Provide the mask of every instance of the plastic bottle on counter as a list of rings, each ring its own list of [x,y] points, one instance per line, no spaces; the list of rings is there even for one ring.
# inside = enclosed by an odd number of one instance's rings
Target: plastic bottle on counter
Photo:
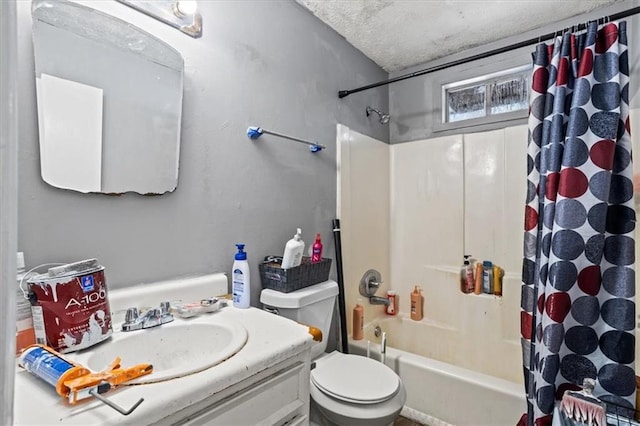
[[[354,340],[361,340],[363,337],[364,313],[364,310],[362,304],[362,299],[358,298],[356,306],[353,309],[352,334]]]
[[[411,306],[410,315],[412,320],[419,321],[423,319],[423,307],[424,299],[418,286],[415,286],[413,291],[411,294]]]
[[[283,269],[287,269],[301,265],[302,256],[304,249],[305,244],[301,237],[301,229],[297,227],[297,233],[286,243],[283,257],[281,267]]]
[[[250,271],[247,259],[247,255],[244,251],[244,244],[237,243],[236,246],[238,251],[235,255],[232,270],[232,289],[234,306],[240,308],[248,308],[250,305]]]
[[[320,233],[317,233],[316,236],[314,244],[312,245],[312,249],[311,262],[313,263],[317,263],[321,261],[322,259],[322,254],[323,246],[321,241],[321,237]]]
[[[493,286],[493,266],[491,261],[484,260],[482,265],[483,267],[483,293],[492,294]]]
[[[460,272],[460,290],[466,294],[474,292],[475,287],[475,283],[473,273],[473,269],[469,262],[470,255],[464,255],[464,262]]]

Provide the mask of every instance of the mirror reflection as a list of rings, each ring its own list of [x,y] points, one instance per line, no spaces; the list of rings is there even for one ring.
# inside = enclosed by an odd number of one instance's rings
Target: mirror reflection
[[[79,4],[61,0],[34,0],[32,4],[33,31],[42,180],[53,186],[83,192],[160,194],[174,190],[177,186],[182,105],[184,60],[177,51],[159,39],[117,18]]]

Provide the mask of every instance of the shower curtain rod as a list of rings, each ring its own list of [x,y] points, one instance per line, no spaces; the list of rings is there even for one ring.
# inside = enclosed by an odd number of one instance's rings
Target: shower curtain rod
[[[340,90],[338,93],[339,98],[343,98],[351,94],[412,78],[466,63],[514,50],[544,41],[552,39],[558,35],[558,31],[516,43],[464,58],[414,72],[354,89],[350,90]],[[640,13],[640,7],[636,7],[598,19],[597,23],[603,23],[620,19]],[[588,24],[581,24],[570,27],[578,31],[585,29]],[[594,22],[593,20],[588,22]]]

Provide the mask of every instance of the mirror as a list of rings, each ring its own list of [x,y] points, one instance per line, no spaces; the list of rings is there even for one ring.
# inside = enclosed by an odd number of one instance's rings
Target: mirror
[[[184,63],[182,56],[173,48],[157,38],[122,20],[82,5],[64,0],[33,0],[32,5],[33,31],[41,168],[42,179],[52,186],[82,192],[117,194],[131,191],[143,194],[160,194],[173,191],[177,187],[182,106]]]

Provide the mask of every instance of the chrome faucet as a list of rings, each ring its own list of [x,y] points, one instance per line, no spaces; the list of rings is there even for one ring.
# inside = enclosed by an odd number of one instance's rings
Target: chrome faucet
[[[388,306],[390,303],[390,299],[388,298],[376,296],[370,296],[369,299],[370,304],[379,305],[383,305]]]
[[[374,269],[369,269],[363,276],[360,283],[359,290],[360,294],[364,297],[368,298],[370,303],[376,305],[383,305],[388,306],[390,302],[389,298],[376,296],[374,294],[379,288],[382,281],[380,273]]]
[[[126,332],[155,327],[175,320],[173,316],[170,312],[170,307],[169,302],[162,302],[159,308],[154,308],[147,311],[141,316],[137,308],[133,307],[126,310],[125,321],[122,326],[122,331]]]

